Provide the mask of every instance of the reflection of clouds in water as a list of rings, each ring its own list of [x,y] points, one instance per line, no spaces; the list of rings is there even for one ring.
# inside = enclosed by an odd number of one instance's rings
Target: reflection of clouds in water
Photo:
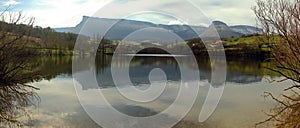
[[[184,82],[182,86],[180,81],[169,81],[163,94],[159,98],[152,102],[144,103],[139,103],[132,101],[128,100],[121,96],[115,88],[97,89],[84,90],[80,90],[80,85],[77,85],[79,89],[78,94],[82,96],[80,96],[81,102],[88,112],[89,113],[94,113],[93,119],[104,126],[129,126],[127,127],[136,126],[166,126],[170,122],[176,121],[179,117],[181,111],[187,109],[186,102],[193,100],[193,94],[189,94],[185,93],[185,97],[180,97],[181,101],[174,102],[175,98],[177,97],[178,89],[181,88],[181,90],[190,90],[195,89],[189,85],[184,86]],[[169,109],[170,105],[175,106],[177,111],[174,111],[171,115],[165,111]],[[97,96],[101,91],[105,97],[105,100],[102,96]],[[118,122],[118,124],[115,124],[111,121],[114,120]],[[147,117],[145,118],[134,118],[136,116],[141,117]],[[134,117],[130,118],[124,115],[129,115]],[[172,102],[164,102],[169,99]],[[158,113],[159,118],[152,118],[157,117],[156,113]],[[112,105],[117,111],[113,110]],[[149,124],[153,122],[154,120],[155,124]],[[101,119],[105,118],[105,121],[101,120]],[[153,121],[148,121],[148,119],[153,120]],[[106,102],[107,101],[110,103],[106,104]],[[162,101],[161,99],[166,99]],[[118,111],[122,113],[118,113]]]
[[[74,107],[79,105],[76,94],[74,88],[72,78],[58,78],[48,81],[44,80],[33,84],[41,89],[38,91],[38,95],[39,95],[41,99],[41,103],[39,106],[40,108],[44,108],[50,111],[56,112],[58,110],[73,110]]]
[[[67,117],[74,114],[75,113],[67,113],[61,112],[53,113],[55,112],[50,112],[47,110],[40,110],[34,114],[31,115],[32,120],[28,123],[29,126],[40,127],[70,127],[71,125],[66,123],[64,120]]]
[[[33,85],[40,88],[39,92],[38,90],[38,95],[39,95],[41,99],[41,103],[39,104],[37,109],[33,108],[28,108],[29,110],[33,112],[31,116],[32,116],[32,121],[28,123],[30,124],[28,125],[32,125],[36,127],[68,127],[73,125],[67,124],[64,120],[65,118],[72,115],[76,113],[78,108],[80,105],[78,102],[76,94],[74,89],[73,84],[72,78],[65,78],[61,77],[63,78],[56,78],[49,81],[47,80],[43,80],[39,82],[33,83]]]
[[[265,118],[261,111],[268,106],[274,105],[270,103],[266,103],[261,95],[265,91],[270,91],[278,94],[286,86],[281,85],[288,85],[291,83],[275,83],[270,85],[265,81],[259,83],[245,84],[246,86],[239,86],[242,85],[232,82],[228,82],[223,96],[219,106],[218,106],[217,110],[211,118],[203,124],[197,122],[198,116],[205,97],[207,92],[208,86],[200,87],[198,98],[193,108],[190,112],[184,119],[185,120],[180,122],[174,127],[219,127],[221,126],[226,128],[251,126],[256,122]],[[34,127],[79,127],[77,128],[86,127],[97,127],[98,125],[92,121],[81,107],[77,99],[73,84],[73,78],[57,78],[50,81],[44,80],[33,84],[41,89],[38,93],[41,98],[41,103],[39,104],[38,109],[30,108],[30,111],[33,111],[32,117],[33,121],[29,123],[35,124]],[[139,115],[145,115],[161,111],[173,102],[179,83],[174,81],[169,81],[170,85],[167,89],[169,95],[165,95],[159,99],[156,103],[150,105],[144,104],[137,104],[125,102],[119,99],[114,88],[108,88],[102,89],[110,99],[111,104],[115,104],[115,106],[122,104],[123,106],[119,107],[120,111],[126,111],[129,113]],[[85,93],[98,92],[94,89],[88,89]],[[207,80],[205,81],[200,81],[200,84],[204,84],[207,85]],[[138,106],[131,109],[130,106]],[[90,98],[85,101],[89,103]],[[134,111],[138,109],[138,112]]]
[[[122,95],[119,94],[117,89],[112,87],[110,88],[101,89],[102,92],[108,102],[114,106],[121,104],[130,105],[136,105],[145,107],[153,109],[155,109],[155,111],[161,111],[165,109],[174,102],[175,99],[177,95],[179,89],[181,85],[180,81],[168,81],[167,84],[166,88],[160,97],[154,101],[146,103],[139,103],[129,100],[125,99]],[[83,90],[82,93],[84,93],[83,97],[82,99],[85,104],[92,105],[99,105],[105,108],[105,104],[101,104],[101,102],[99,102],[95,103],[94,101],[98,99],[99,101],[98,97],[92,98],[91,97],[96,94],[101,90],[98,89],[91,89],[87,90]],[[200,86],[204,86],[208,85],[207,80],[205,81],[200,81]],[[182,86],[183,86],[187,89],[189,89],[188,85],[183,83]],[[138,86],[140,87],[138,88],[144,88],[139,86],[149,86],[146,84],[142,84]],[[187,96],[185,100],[190,100],[190,96]],[[180,103],[176,105],[180,106]],[[206,90],[201,90],[204,91]]]
[[[94,128],[101,127],[97,124],[86,115],[85,111],[81,108],[79,109],[78,109],[77,113],[71,114],[65,117],[64,120],[69,126],[76,128],[81,128],[85,127]],[[126,112],[129,114],[137,116],[149,116],[159,112],[156,111],[145,107],[136,106],[132,105],[120,105],[119,108],[121,111]],[[173,128],[177,128],[190,127],[200,127],[211,128],[213,125],[214,127],[218,125],[217,122],[211,122],[211,121],[203,123],[200,123],[196,121],[186,120],[184,119],[174,126]],[[133,121],[131,122],[126,122],[132,126],[133,126],[137,123]],[[123,127],[124,125],[125,124],[120,124],[119,122],[115,122],[119,127]],[[154,124],[146,124],[150,127]],[[165,122],[161,122],[159,123],[163,123]]]

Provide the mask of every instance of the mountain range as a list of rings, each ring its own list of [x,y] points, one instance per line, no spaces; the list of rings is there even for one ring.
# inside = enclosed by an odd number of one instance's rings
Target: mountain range
[[[215,33],[216,31],[221,39],[226,39],[226,38],[246,36],[257,34],[262,34],[263,30],[259,28],[252,26],[243,25],[229,26],[225,23],[221,21],[213,21],[211,25],[207,27],[203,26],[177,25],[172,25],[156,24],[149,22],[138,21],[123,19],[112,19],[91,17],[87,16],[83,16],[82,21],[74,27],[53,28],[56,32],[66,32],[78,34],[82,34],[90,37],[103,36],[107,39],[112,40],[119,40],[142,41],[149,41],[168,42],[168,43],[177,41],[188,40],[200,37],[207,38],[213,38],[217,35]]]

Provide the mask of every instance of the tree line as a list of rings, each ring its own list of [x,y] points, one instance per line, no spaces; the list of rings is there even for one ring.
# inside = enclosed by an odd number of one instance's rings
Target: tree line
[[[62,33],[56,32],[52,29],[50,27],[44,28],[37,26],[36,26],[25,24],[9,23],[4,21],[0,21],[0,32],[3,33],[10,33],[16,35],[22,35],[29,38],[21,40],[19,41],[28,41],[26,45],[27,46],[32,48],[49,49],[57,49],[68,50],[72,50],[75,44],[78,35],[77,34],[69,33]],[[88,37],[85,38],[88,40]]]

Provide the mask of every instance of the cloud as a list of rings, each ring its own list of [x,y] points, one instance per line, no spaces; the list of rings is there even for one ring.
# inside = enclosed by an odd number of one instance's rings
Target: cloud
[[[255,3],[255,1],[245,1],[241,2],[238,0],[176,0],[169,1],[155,0],[150,1],[144,0],[46,0],[35,0],[31,3],[30,8],[23,10],[27,14],[36,18],[36,24],[43,27],[64,27],[77,25],[81,20],[83,15],[92,16],[98,16],[102,18],[126,18],[134,20],[148,21],[156,23],[165,24],[171,23],[172,24],[181,23],[176,21],[178,20],[193,25],[210,24],[210,21],[215,20],[220,20],[225,22],[230,25],[239,24],[255,25],[255,16],[252,12],[251,8]],[[23,2],[21,3],[14,0],[10,0],[10,3],[21,4],[26,4]],[[100,8],[102,12],[100,15],[94,15]],[[199,10],[192,10],[190,6],[196,6]],[[151,11],[160,13],[148,13],[140,14],[144,11],[148,12]],[[175,19],[167,16],[164,14],[175,16]],[[176,19],[178,15],[184,18],[182,19]],[[128,11],[127,15],[120,15],[121,13],[125,14]],[[134,10],[138,14],[133,14]]]
[[[239,0],[190,0],[203,11],[205,15],[209,17],[212,20],[219,20],[224,21],[230,25],[243,24],[250,25],[254,25],[256,24],[254,12],[250,9],[255,5],[255,1],[252,0],[240,2]]]
[[[169,21],[168,25],[172,25],[177,24],[181,25],[186,24],[181,21],[177,20],[172,20],[170,21]]]
[[[160,24],[167,24],[171,21],[178,20],[193,25],[206,24],[210,24],[210,22],[208,22],[208,18],[203,15],[200,11],[191,4],[185,1],[181,0],[164,1],[158,0],[152,0],[151,2],[146,0],[136,0],[134,1],[128,1],[127,3],[113,2],[103,7],[100,12],[96,15],[95,14],[96,17],[111,18],[125,18],[135,20],[148,21]]]
[[[134,14],[131,15],[126,17],[126,19],[136,20],[150,22],[158,24],[168,24],[172,21],[174,24],[174,21],[180,21],[174,17],[169,16],[166,14],[154,12],[148,11],[150,12],[142,12]]]
[[[63,0],[65,1],[59,0],[50,0],[48,1],[40,1],[36,3],[37,6],[41,6],[44,8],[36,8],[25,10],[26,14],[35,17],[36,21],[36,24],[43,27],[49,27],[47,26],[54,27],[61,27],[74,26],[79,23],[84,15],[93,15],[93,13],[106,4],[109,0],[104,0],[101,2],[94,0],[89,0],[85,1],[79,0]]]
[[[107,9],[107,13],[106,17],[118,17],[118,12],[116,11],[123,12],[128,12],[128,15],[132,15],[131,12],[133,11],[142,12],[143,10],[147,12],[150,11],[159,12],[151,15],[144,13],[143,15],[139,14],[135,16],[126,17],[130,19],[137,20],[148,21],[156,23],[168,24],[170,21],[177,20],[165,16],[164,13],[173,16],[177,18],[184,18],[179,20],[183,21],[192,25],[210,24],[211,21],[218,20],[224,21],[230,25],[240,24],[251,25],[255,25],[255,16],[251,9],[251,8],[255,3],[255,1],[248,1],[240,2],[237,0],[178,0],[166,1],[156,0],[152,0],[149,4],[149,1],[142,0],[138,0],[134,1],[130,1],[121,3],[114,3],[111,10]]]
[[[8,0],[6,1],[1,1],[2,6],[11,6],[20,4],[22,3],[15,0]]]

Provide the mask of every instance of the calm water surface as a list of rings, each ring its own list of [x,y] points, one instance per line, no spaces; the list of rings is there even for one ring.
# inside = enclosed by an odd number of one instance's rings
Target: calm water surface
[[[208,120],[202,123],[198,123],[198,117],[209,88],[210,76],[210,64],[209,59],[198,57],[198,65],[193,65],[189,64],[189,58],[185,57],[180,63],[184,64],[184,68],[192,72],[196,70],[195,66],[199,68],[200,72],[200,88],[197,100],[192,109],[184,119],[174,127],[180,127],[229,128],[254,127],[254,124],[266,118],[262,111],[268,112],[276,103],[271,100],[267,100],[262,96],[265,91],[271,92],[279,96],[281,92],[290,82],[278,83],[269,83],[263,78],[265,73],[270,75],[267,77],[278,78],[281,77],[269,72],[262,67],[270,65],[270,62],[263,62],[259,60],[251,59],[227,59],[227,80],[223,96],[216,110]],[[96,71],[98,83],[97,87],[90,85],[85,85],[79,89],[83,92],[89,94],[95,93],[99,89],[101,89],[112,106],[124,113],[128,115],[139,116],[145,116],[154,115],[166,109],[174,100],[180,86],[180,74],[177,62],[171,57],[154,57],[149,56],[145,57],[141,56],[135,57],[131,62],[129,71],[131,80],[137,88],[147,88],[149,84],[148,76],[150,71],[155,68],[161,68],[166,74],[168,80],[168,84],[163,94],[154,102],[147,104],[136,103],[125,99],[119,94],[113,83],[110,72],[111,66],[118,68],[123,68],[125,57],[119,57],[116,62],[111,62],[112,56],[101,55],[96,58],[96,64],[90,64],[90,67],[82,67],[81,72],[92,69]],[[34,62],[38,64],[40,69],[38,72],[48,74],[47,78],[37,82],[31,83],[35,86],[41,89],[37,91],[42,101],[36,107],[30,107],[32,120],[29,124],[35,127],[87,127],[91,128],[95,127],[99,127],[85,112],[78,101],[72,78],[72,57],[45,57],[36,59]],[[78,58],[78,63],[85,63],[84,58]]]

